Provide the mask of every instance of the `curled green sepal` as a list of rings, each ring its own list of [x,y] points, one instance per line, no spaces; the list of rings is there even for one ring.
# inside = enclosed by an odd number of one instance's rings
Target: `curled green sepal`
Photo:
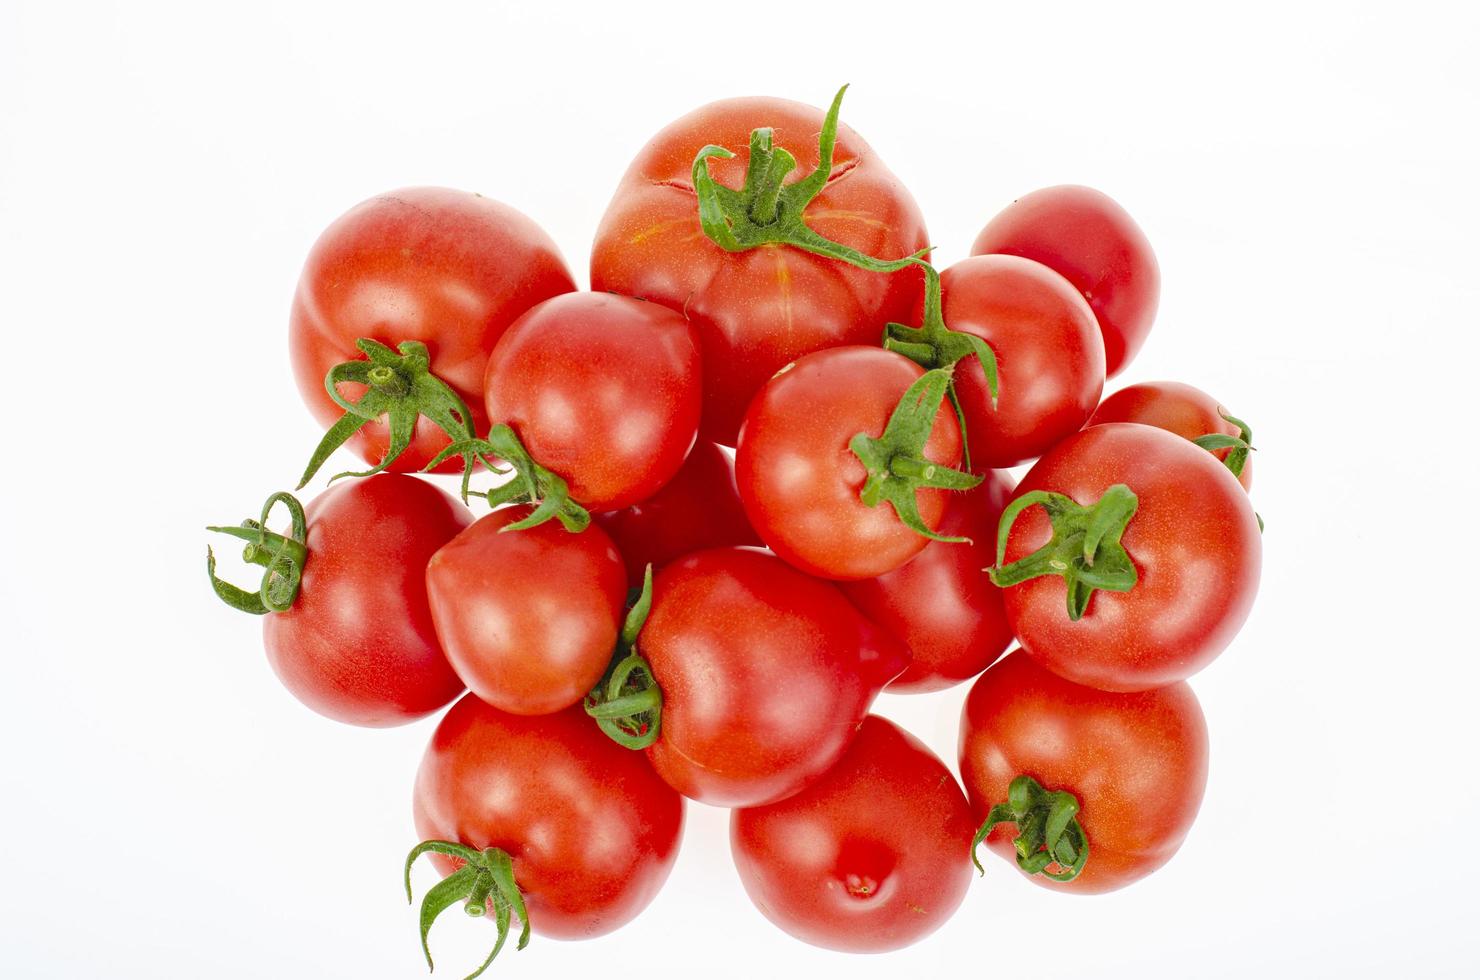
[[[306,520],[302,505],[289,492],[276,492],[266,500],[258,520],[246,519],[238,526],[209,526],[207,530],[232,536],[245,541],[243,560],[265,568],[259,588],[254,594],[218,578],[215,573],[216,564],[212,549],[208,546],[207,571],[214,591],[228,606],[256,615],[285,611],[296,600],[301,582],[302,570],[307,557],[306,540]],[[266,529],[271,509],[282,502],[290,512],[291,529],[288,537]]]
[[[430,889],[424,897],[420,910],[420,932],[422,948],[430,970],[434,968],[428,942],[430,928],[438,916],[453,904],[463,900],[468,916],[479,917],[486,915],[491,900],[497,929],[497,939],[489,957],[464,980],[473,980],[484,972],[504,946],[510,929],[512,915],[517,915],[523,925],[516,949],[521,950],[527,946],[530,936],[529,916],[522,894],[514,880],[511,857],[502,849],[491,847],[480,850],[458,843],[440,840],[428,840],[420,843],[410,851],[405,864],[404,879],[408,902],[414,901],[410,877],[412,864],[424,853],[435,852],[466,862]]]
[[[356,346],[368,359],[344,362],[331,368],[325,378],[325,391],[346,413],[327,430],[314,452],[296,488],[300,489],[310,481],[328,457],[362,427],[384,415],[391,434],[385,458],[368,470],[335,474],[331,481],[346,476],[365,477],[384,470],[411,444],[418,418],[424,416],[438,426],[454,443],[475,437],[471,413],[462,398],[446,383],[430,372],[430,356],[426,345],[416,340],[399,343],[398,352],[370,338],[357,339]],[[339,390],[339,384],[349,382],[361,384],[368,388],[358,402],[351,402]],[[465,456],[465,475],[470,475],[475,457]]]
[[[1238,436],[1232,436],[1222,433],[1210,433],[1192,440],[1196,445],[1210,451],[1226,449],[1231,450],[1222,461],[1235,477],[1240,477],[1251,453],[1255,449],[1252,445],[1252,433],[1250,427],[1241,420],[1225,413],[1220,409],[1219,415],[1226,421],[1238,427],[1240,431]]]
[[[691,167],[702,230],[714,242],[729,252],[742,252],[767,244],[785,244],[822,256],[837,259],[869,271],[891,273],[915,264],[929,249],[894,260],[881,260],[821,236],[805,223],[804,210],[823,189],[831,174],[840,106],[847,85],[836,93],[819,136],[819,164],[807,177],[788,185],[783,180],[797,167],[797,159],[787,150],[773,145],[773,131],[768,127],[754,129],[750,135],[749,156],[744,185],[738,190],[717,183],[710,174],[707,161],[712,158],[732,158],[735,153],[715,144],[701,148]]]
[[[926,372],[907,389],[894,410],[881,436],[876,439],[861,432],[853,436],[848,446],[864,465],[868,474],[859,497],[870,508],[886,501],[892,506],[901,522],[921,535],[934,540],[957,543],[969,542],[965,537],[940,535],[927,526],[919,513],[916,492],[925,488],[968,490],[982,482],[982,476],[956,470],[930,461],[923,454],[941,404],[950,383],[952,368],[942,368]]]
[[[1063,577],[1067,584],[1067,601],[1069,618],[1076,622],[1084,614],[1094,589],[1122,592],[1131,590],[1137,582],[1137,570],[1119,539],[1139,506],[1137,496],[1123,483],[1110,486],[1096,503],[1085,507],[1064,495],[1046,491],[1030,491],[1012,501],[1004,511],[999,522],[996,567],[988,571],[994,584],[1006,588],[1040,576],[1053,575]],[[1032,505],[1043,505],[1053,528],[1053,538],[1043,547],[1012,564],[1003,565],[1008,535],[1019,514]]]
[[[662,692],[648,663],[637,651],[638,636],[649,614],[652,600],[652,567],[650,563],[645,569],[643,583],[626,616],[616,649],[606,673],[585,699],[584,708],[605,734],[620,745],[633,750],[643,749],[657,742],[661,728]]]
[[[971,845],[971,859],[980,873],[986,873],[977,855],[977,849],[998,824],[1008,823],[1016,825],[1019,832],[1013,841],[1018,866],[1027,874],[1042,874],[1056,881],[1067,882],[1077,878],[1088,860],[1089,846],[1083,830],[1077,819],[1079,804],[1075,796],[1065,791],[1048,791],[1029,775],[1019,775],[1009,784],[1008,801],[992,807],[986,819],[976,832]],[[1055,865],[1059,867],[1058,871],[1048,870]]]
[[[527,517],[503,527],[500,531],[514,531],[532,527],[555,517],[571,533],[579,533],[588,527],[591,519],[588,511],[570,496],[568,484],[563,478],[536,462],[525,449],[515,432],[507,424],[499,423],[492,427],[486,439],[471,438],[453,442],[427,464],[423,471],[430,471],[455,454],[464,456],[465,464],[461,487],[462,498],[465,503],[470,495],[483,496],[492,507],[513,503],[531,504],[535,507]],[[513,467],[516,476],[508,482],[485,492],[475,492],[468,489],[473,460],[478,459],[489,465],[489,455],[501,458]]]

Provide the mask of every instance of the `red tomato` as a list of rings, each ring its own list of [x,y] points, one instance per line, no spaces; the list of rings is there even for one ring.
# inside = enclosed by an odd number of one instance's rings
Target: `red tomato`
[[[552,522],[506,532],[501,529],[529,515],[528,507],[509,507],[489,513],[440,549],[426,567],[427,590],[437,634],[454,668],[475,694],[502,710],[517,714],[545,714],[576,704],[598,682],[611,659],[624,611],[627,583],[623,562],[611,540],[598,526],[574,534]]]
[[[1126,387],[1106,398],[1095,411],[1088,424],[1095,425],[1110,422],[1136,422],[1162,428],[1192,441],[1209,434],[1220,434],[1237,437],[1248,431],[1229,419],[1228,413],[1215,399],[1193,386],[1176,382],[1147,382]],[[1237,477],[1247,492],[1252,484],[1252,457],[1244,451]],[[1230,448],[1212,450],[1214,456],[1227,464]]]
[[[881,952],[906,947],[940,928],[962,902],[972,875],[967,856],[975,826],[965,796],[945,765],[921,742],[886,719],[869,715],[843,758],[809,787],[781,802],[731,812],[731,849],[740,878],[753,903],[769,920],[796,938],[817,946],[845,952]]]
[[[1107,892],[1136,881],[1165,864],[1181,845],[1200,807],[1208,773],[1208,736],[1203,714],[1190,687],[1184,683],[1138,693],[1109,693],[1073,684],[1042,669],[1021,652],[1014,652],[987,670],[972,687],[963,710],[960,741],[960,772],[977,819],[984,819],[993,806],[1008,800],[1009,785],[1017,776],[1029,775],[1049,791],[1069,791],[1079,802],[1077,817],[1088,843],[1088,857],[1079,876],[1061,883],[1035,873],[1030,879],[1047,887],[1082,893]],[[1015,860],[1016,825],[1002,823],[987,837],[987,845],[1008,860]]]
[[[805,353],[845,344],[876,344],[886,321],[904,319],[922,292],[922,276],[913,270],[887,276],[789,247],[766,247],[731,254],[708,239],[701,230],[690,170],[700,150],[711,143],[736,151],[732,159],[709,161],[716,181],[738,189],[743,183],[752,129],[773,127],[776,145],[788,149],[800,163],[787,182],[793,183],[818,165],[817,135],[823,124],[823,112],[807,105],[771,98],[743,98],[712,103],[671,124],[649,142],[626,173],[599,227],[591,257],[591,288],[654,300],[684,312],[694,325],[702,345],[704,365],[704,438],[733,446],[750,398],[776,371]],[[839,126],[831,179],[806,211],[808,225],[819,234],[873,256],[892,259],[916,252],[928,245],[922,217],[913,199],[855,132]]]
[[[774,553],[808,574],[834,579],[869,579],[893,570],[920,553],[930,540],[903,524],[894,509],[885,503],[870,507],[859,498],[868,472],[848,443],[858,432],[879,437],[906,391],[925,371],[903,356],[875,347],[849,346],[811,353],[775,376],[760,390],[747,413],[735,461],[740,495],[750,522]],[[955,468],[961,459],[959,425],[948,403],[942,403],[924,449],[925,458],[941,467]],[[951,491],[927,488],[916,491],[915,500],[926,527],[937,528]]]
[[[651,564],[655,569],[684,554],[713,547],[762,544],[746,517],[736,487],[733,462],[714,442],[697,442],[677,474],[658,493],[627,509],[595,515],[595,520],[612,538],[626,561],[629,581],[640,582],[646,567]]]
[[[880,689],[904,668],[908,655],[899,645],[861,616],[833,585],[807,577],[769,554],[747,548],[704,550],[671,563],[655,576],[651,611],[637,643],[663,693],[661,736],[647,751],[655,769],[671,786],[693,799],[719,806],[754,806],[785,798],[815,779],[841,757]]]
[[[920,555],[899,568],[875,579],[841,583],[844,593],[858,609],[911,650],[913,662],[886,687],[890,693],[916,693],[942,690],[980,673],[1004,651],[1012,640],[1000,589],[993,585],[985,571],[993,563],[995,538],[1001,510],[1013,493],[1013,482],[1004,474],[992,471],[978,488],[952,496],[940,525],[941,533],[970,537],[971,543],[930,541]]]
[[[1087,186],[1061,185],[1035,191],[1013,202],[986,225],[972,246],[972,255],[999,254],[1017,255],[1042,263],[1065,277],[1082,293],[1095,314],[1104,338],[1107,377],[1119,373],[1140,349],[1153,325],[1159,298],[1160,271],[1149,241],[1127,212],[1108,196]]]
[[[327,428],[345,413],[325,392],[325,374],[338,363],[364,359],[354,342],[365,337],[393,347],[406,340],[424,341],[431,353],[431,372],[452,387],[466,402],[479,435],[488,427],[482,415],[484,367],[490,351],[505,329],[528,308],[550,297],[576,288],[554,242],[533,221],[511,207],[473,193],[434,187],[400,189],[365,201],[339,218],[322,234],[309,253],[294,298],[290,321],[290,355],[298,387],[314,416]],[[421,418],[412,445],[390,467],[398,472],[423,468],[449,441],[438,427]],[[388,450],[389,430],[383,422],[371,422],[350,438],[349,445],[367,461],[378,463]],[[345,384],[342,391],[353,400],[364,386]]]
[[[543,716],[510,716],[470,695],[459,701],[439,724],[420,765],[415,784],[414,816],[417,833],[424,839],[447,840],[477,848],[500,847],[512,858],[513,876],[527,904],[530,927],[539,934],[559,939],[585,939],[611,932],[634,918],[651,902],[671,871],[678,849],[683,820],[683,800],[657,777],[641,756],[609,741],[578,707]],[[443,875],[451,873],[460,863],[438,853],[431,858]]]
[[[1066,582],[1053,574],[1004,588],[1004,603],[1015,634],[1032,657],[1065,678],[1105,690],[1132,691],[1164,686],[1182,680],[1204,667],[1226,647],[1245,620],[1258,588],[1262,544],[1256,516],[1236,479],[1206,451],[1160,429],[1138,424],[1113,423],[1089,428],[1060,444],[1031,469],[1017,488],[1016,498],[1033,491],[1053,491],[1086,506],[1099,500],[1112,485],[1126,485],[1137,498],[1136,510],[1119,540],[1135,569],[1137,581],[1128,591],[1094,590],[1085,614],[1076,621],[1066,612]],[[1013,524],[1006,545],[1006,561],[1015,561],[1049,543],[1053,531],[1043,507],[1026,509]]]
[[[653,494],[677,472],[694,441],[701,409],[699,352],[690,327],[682,316],[660,305],[607,294],[574,292],[539,304],[508,329],[489,358],[484,382],[487,419],[510,425],[534,460],[568,481],[571,497],[590,508],[605,510],[626,507]]]
[[[1083,426],[1101,397],[1105,375],[1104,347],[1093,311],[1065,278],[1042,264],[1010,255],[986,255],[965,259],[941,273],[944,322],[953,330],[981,337],[992,348],[997,360],[999,383],[998,402],[993,406],[985,375],[973,357],[959,364],[954,375],[956,392],[966,418],[973,465],[1002,469],[1037,457]]]

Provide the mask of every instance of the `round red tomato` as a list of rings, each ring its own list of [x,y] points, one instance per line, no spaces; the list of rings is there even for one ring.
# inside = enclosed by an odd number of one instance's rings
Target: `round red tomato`
[[[893,507],[883,502],[871,507],[860,498],[869,472],[849,444],[858,433],[880,437],[906,390],[924,375],[923,369],[903,356],[875,347],[836,347],[805,356],[767,382],[757,394],[747,413],[736,456],[736,472],[740,495],[751,524],[774,553],[808,574],[834,579],[865,579],[888,573],[920,553],[931,540],[905,525]],[[925,460],[942,468],[956,468],[961,458],[960,430],[949,403],[941,402],[922,454]],[[924,487],[913,496],[925,526],[936,530],[951,491]]]
[[[650,496],[676,474],[694,441],[701,407],[699,350],[684,317],[661,305],[602,293],[574,293],[553,298],[533,308],[508,329],[489,357],[484,381],[486,415],[491,422],[509,424],[534,460],[566,480],[572,497],[590,509],[620,509]]]
[[[1184,683],[1138,693],[1103,692],[1071,683],[1042,669],[1021,652],[1014,652],[987,670],[972,687],[962,713],[959,768],[977,820],[985,820],[993,807],[1009,800],[1009,786],[1020,776],[1032,777],[1045,791],[1070,793],[1079,804],[1076,816],[1088,849],[1081,872],[1070,881],[1058,881],[1039,873],[1030,879],[1047,887],[1082,893],[1107,892],[1134,882],[1165,864],[1182,844],[1199,809],[1207,779],[1208,739],[1204,716],[1190,687]],[[1009,822],[994,828],[985,843],[1009,861],[1018,858],[1013,841],[1022,828]],[[1062,866],[1050,863],[1049,872],[1062,873]]]
[[[534,222],[513,208],[473,193],[434,187],[416,187],[389,192],[360,203],[329,226],[311,248],[299,281],[290,316],[290,356],[298,387],[315,418],[327,428],[345,413],[325,391],[325,376],[336,364],[364,359],[355,342],[366,337],[393,348],[405,341],[425,342],[431,357],[430,372],[448,384],[466,402],[478,435],[488,426],[482,414],[484,367],[490,352],[506,328],[533,304],[576,288],[555,244]],[[411,446],[391,464],[394,471],[418,471],[449,443],[442,431],[425,419],[419,419]],[[390,432],[382,420],[367,424],[349,439],[349,446],[369,462],[378,463],[387,453]],[[345,383],[341,391],[353,401],[364,386]]]
[[[1094,313],[1067,279],[1042,264],[1010,255],[986,255],[965,259],[941,273],[943,313],[949,329],[981,337],[994,350],[1000,387],[994,407],[984,373],[973,357],[959,363],[955,372],[955,388],[966,419],[973,465],[1003,469],[1037,457],[1083,426],[1101,397],[1105,375],[1104,347]]]
[[[1107,377],[1117,374],[1139,351],[1151,329],[1159,302],[1160,274],[1156,258],[1144,233],[1120,205],[1099,191],[1084,186],[1060,185],[1035,191],[1013,202],[986,225],[972,246],[972,255],[1011,254],[1038,261],[1064,276],[1082,294],[1094,312],[1103,335]]]
[[[805,576],[769,554],[747,548],[705,550],[674,561],[655,576],[651,610],[637,643],[662,691],[661,736],[646,751],[656,771],[674,788],[693,799],[719,806],[754,806],[786,798],[817,778],[841,757],[880,689],[906,666],[908,652],[858,613],[833,585]]]
[[[1086,570],[1080,560],[1038,551],[1049,545],[1055,531],[1044,507],[1030,506],[1012,523],[1004,557],[1009,564],[1035,553],[1045,566],[1043,575],[1004,588],[1004,602],[1014,633],[1028,653],[1053,672],[1076,682],[1111,691],[1143,690],[1175,683],[1200,670],[1226,647],[1245,620],[1257,591],[1261,559],[1261,532],[1248,498],[1232,474],[1206,451],[1161,429],[1138,424],[1112,423],[1088,428],[1060,444],[1033,467],[1018,486],[1014,500],[1044,490],[1089,508],[1119,484],[1135,495],[1135,509],[1116,544],[1110,534],[1100,548],[1100,565]],[[1065,574],[1099,577],[1129,556],[1134,582],[1126,592],[1096,587],[1079,619],[1071,619]],[[1058,540],[1075,550],[1074,537],[1060,534]]]
[[[611,536],[626,562],[630,582],[640,582],[648,564],[658,568],[681,555],[708,548],[738,545],[758,545],[762,543],[746,518],[736,487],[733,463],[720,447],[707,441],[697,442],[677,474],[654,495],[626,509],[595,515],[595,521]]]
[[[591,288],[654,300],[683,312],[695,326],[704,353],[704,438],[732,446],[753,393],[780,368],[810,351],[846,344],[875,344],[886,321],[904,319],[922,292],[922,276],[914,269],[890,275],[864,270],[792,247],[764,247],[733,254],[706,238],[701,228],[691,169],[700,150],[711,143],[735,151],[734,158],[709,160],[710,172],[719,183],[738,189],[744,182],[751,130],[772,127],[775,144],[792,152],[799,164],[787,182],[794,183],[819,165],[818,135],[825,115],[813,107],[773,98],[742,98],[712,103],[671,124],[650,141],[627,171],[598,229],[591,257]],[[852,130],[840,126],[829,181],[805,212],[808,226],[818,234],[872,256],[894,259],[919,251],[928,244],[920,210],[899,181]]]
[[[1012,494],[1013,483],[1004,473],[990,472],[980,487],[952,496],[939,527],[943,534],[970,538],[970,543],[930,541],[920,555],[893,571],[874,579],[840,583],[845,594],[862,613],[902,642],[913,653],[911,664],[886,687],[890,693],[919,693],[944,689],[978,674],[999,656],[1012,641],[1000,589],[992,583],[984,570],[993,564],[995,538],[1002,509]]]
[[[534,932],[557,939],[586,939],[612,932],[635,917],[650,903],[668,876],[677,854],[683,821],[683,799],[660,780],[641,756],[609,741],[578,707],[539,717],[507,715],[470,695],[457,703],[437,727],[417,772],[413,805],[416,831],[423,840],[446,840],[476,849],[499,848],[511,858],[513,877],[528,909],[528,923]],[[435,852],[431,858],[445,877],[462,863]]]
[[[426,567],[427,590],[438,637],[454,668],[475,694],[498,708],[516,714],[545,714],[576,704],[598,682],[612,658],[624,611],[627,583],[623,562],[610,538],[597,526],[573,534],[552,521],[519,530],[502,530],[529,515],[528,507],[509,507],[487,514],[436,552]]]
[[[1110,422],[1134,422],[1159,427],[1192,441],[1209,434],[1219,434],[1248,440],[1248,429],[1234,420],[1215,399],[1193,386],[1176,382],[1146,382],[1126,387],[1106,398],[1095,411],[1088,424],[1095,425]],[[1244,450],[1235,460],[1239,482],[1249,491],[1252,483],[1252,456]],[[1229,466],[1229,457],[1235,448],[1212,449],[1214,456]]]
[[[768,919],[794,937],[817,946],[845,952],[881,952],[905,947],[936,931],[952,914],[964,898],[972,874],[967,857],[975,826],[966,799],[946,766],[922,743],[884,718],[868,716],[846,754],[826,774],[793,797],[765,806],[733,810],[731,818],[731,849],[740,878],[753,903]]]

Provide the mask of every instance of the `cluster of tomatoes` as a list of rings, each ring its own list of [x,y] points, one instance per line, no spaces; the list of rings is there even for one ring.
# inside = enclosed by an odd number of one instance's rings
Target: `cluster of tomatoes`
[[[1103,386],[1143,345],[1158,303],[1158,270],[1146,238],[1117,204],[1087,187],[1053,187],[1023,197],[987,224],[967,259],[937,274],[916,204],[865,143],[836,122],[841,91],[828,112],[774,99],[737,99],[705,106],[658,133],[629,168],[600,227],[591,256],[592,292],[578,292],[553,242],[520,212],[475,194],[419,187],[366,200],[333,223],[311,249],[291,311],[291,359],[306,402],[327,429],[298,486],[345,444],[373,465],[336,481],[303,508],[290,493],[273,494],[259,518],[228,529],[265,574],[255,593],[210,576],[218,596],[264,618],[269,661],[291,693],[325,716],[366,727],[401,724],[454,704],[439,722],[414,783],[415,859],[427,853],[445,876],[421,904],[421,935],[453,903],[496,920],[498,953],[513,926],[565,939],[598,936],[627,922],[652,900],[676,860],[686,798],[732,809],[732,855],[744,887],[766,918],[806,942],[850,952],[896,949],[931,933],[961,904],[982,842],[1046,886],[1093,893],[1123,886],[1165,863],[1188,832],[1206,784],[1207,728],[1186,678],[1217,656],[1244,622],[1258,584],[1261,526],[1247,495],[1250,431],[1194,387],[1138,384],[1101,400]],[[879,692],[934,692],[975,677],[961,721],[959,779],[919,740],[869,710]],[[460,495],[408,472],[461,474]],[[1038,459],[1015,487],[1005,469]],[[493,508],[475,520],[467,502],[476,495]],[[278,506],[290,526],[268,528]]]

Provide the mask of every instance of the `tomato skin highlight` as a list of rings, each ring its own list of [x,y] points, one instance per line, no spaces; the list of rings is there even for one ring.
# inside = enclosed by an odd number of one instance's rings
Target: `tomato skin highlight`
[[[389,192],[364,201],[331,223],[311,248],[300,277],[290,313],[289,348],[293,372],[303,399],[316,419],[327,428],[344,413],[324,391],[325,375],[335,364],[364,358],[354,342],[367,337],[393,347],[406,340],[420,340],[429,347],[432,372],[453,388],[467,403],[479,436],[489,425],[483,414],[483,374],[488,355],[505,329],[529,308],[550,297],[575,290],[575,284],[553,240],[529,218],[513,208],[473,193],[437,187],[412,187]],[[427,419],[419,419],[412,443],[389,468],[397,473],[418,471],[449,443],[445,434]],[[379,463],[388,449],[389,429],[376,420],[351,437],[347,445],[368,462]],[[340,390],[353,401],[364,387],[345,383]],[[456,459],[438,471],[457,472]]]
[[[506,712],[527,715],[551,713],[577,703],[597,683],[611,659],[624,611],[627,583],[623,562],[610,538],[596,525],[574,535],[553,521],[520,530],[501,532],[503,528],[529,515],[528,507],[508,507],[484,516],[434,554],[426,568],[427,591],[437,634],[452,666],[477,696]]]
[[[639,153],[619,185],[598,230],[591,255],[591,288],[649,299],[683,312],[694,325],[703,349],[705,406],[702,437],[733,447],[748,403],[763,383],[786,364],[811,351],[847,344],[876,344],[885,322],[903,319],[923,293],[923,275],[913,269],[886,276],[789,247],[765,247],[730,254],[703,235],[690,175],[695,156],[706,144],[733,149],[735,157],[708,161],[717,182],[738,189],[743,183],[751,130],[772,126],[776,145],[790,151],[799,163],[786,182],[792,183],[816,167],[823,110],[775,98],[740,98],[705,105],[661,130]],[[880,258],[894,259],[922,250],[928,243],[921,211],[902,185],[852,129],[839,125],[831,180],[807,209],[807,224],[820,235]]]
[[[1005,473],[992,471],[978,488],[951,496],[939,529],[944,534],[970,537],[971,543],[929,542],[920,555],[895,570],[873,579],[839,583],[844,593],[858,610],[905,645],[914,656],[909,666],[885,688],[891,693],[921,693],[942,690],[977,675],[1004,652],[1013,639],[1004,608],[1002,590],[993,584],[984,570],[993,564],[998,518],[1013,492],[1013,482]]]
[[[1071,791],[1079,801],[1078,819],[1089,843],[1089,858],[1082,872],[1070,882],[1058,882],[1041,875],[1024,875],[1035,883],[1055,890],[1091,894],[1122,888],[1164,865],[1181,846],[1200,808],[1208,772],[1208,733],[1202,710],[1191,688],[1184,682],[1145,692],[1112,693],[1073,684],[1041,668],[1021,651],[1015,651],[988,669],[973,686],[964,705],[961,724],[959,769],[977,821],[984,819],[993,805],[1006,800],[1010,782],[1018,775],[1031,775],[1047,789]],[[986,840],[988,846],[1016,867],[1012,842],[1016,827],[1000,824]]]
[[[930,540],[904,525],[890,505],[867,506],[859,497],[868,473],[862,461],[849,449],[849,441],[860,432],[878,438],[907,388],[923,375],[923,369],[903,356],[877,347],[850,346],[829,349],[804,356],[763,386],[748,410],[736,454],[736,480],[750,523],[775,554],[809,575],[838,580],[868,579],[888,573],[921,553]],[[923,453],[932,463],[957,468],[961,458],[960,428],[948,402],[943,401]],[[937,529],[951,491],[926,487],[915,494],[925,525]]]
[[[961,904],[972,876],[967,854],[975,826],[965,796],[945,765],[922,742],[887,720],[871,715],[864,720],[846,754],[827,773],[796,795],[767,806],[733,810],[731,818],[731,849],[739,876],[754,905],[774,924],[805,943],[843,952],[882,952],[906,947],[938,929]]]
[[[1015,634],[1027,652],[1047,668],[1072,681],[1109,691],[1135,691],[1164,686],[1187,678],[1211,662],[1232,640],[1250,611],[1258,587],[1262,548],[1258,521],[1238,480],[1207,451],[1164,430],[1131,422],[1091,426],[1057,446],[1027,473],[1014,496],[1034,490],[1054,490],[1084,505],[1099,499],[1112,484],[1125,484],[1138,496],[1138,507],[1120,540],[1138,572],[1138,582],[1128,592],[1095,591],[1084,616],[1076,622],[1068,619],[1065,580],[1055,576],[1034,579],[1003,589],[1004,603]],[[1030,507],[1016,520],[1007,541],[1006,560],[1010,563],[1048,543],[1052,532],[1042,507]]]
[[[510,424],[534,460],[567,480],[573,498],[594,510],[620,509],[652,495],[675,475],[694,442],[701,408],[699,348],[684,317],[661,305],[608,294],[572,293],[552,299],[530,310],[507,330],[489,358],[484,382],[486,414],[490,422]]]
[[[1139,383],[1122,389],[1107,397],[1095,411],[1087,424],[1096,425],[1111,422],[1132,422],[1155,426],[1190,440],[1209,434],[1218,433],[1238,437],[1241,433],[1239,426],[1223,418],[1226,410],[1211,396],[1190,385],[1178,382],[1160,381]],[[1253,459],[1251,454],[1246,460],[1238,479],[1246,491],[1252,488]],[[1220,449],[1210,451],[1220,461],[1226,458],[1231,449]]]
[[[1104,344],[1093,311],[1067,279],[1040,263],[1010,255],[981,255],[958,262],[941,273],[943,315],[950,329],[983,338],[995,352],[999,375],[999,394],[994,407],[982,369],[973,357],[958,365],[954,383],[966,420],[974,466],[1003,469],[1036,458],[1083,426],[1099,402],[1105,378]]]
[[[472,522],[472,514],[455,498],[427,482],[410,476],[383,474],[370,478],[334,484],[306,506],[308,555],[297,598],[290,608],[263,617],[263,635],[269,664],[287,689],[305,705],[333,720],[366,727],[387,727],[408,723],[440,709],[463,691],[463,684],[449,664],[437,641],[424,582],[425,566],[435,551]]]
[[[673,561],[655,576],[652,609],[637,643],[663,692],[662,730],[658,741],[646,750],[655,769],[668,784],[692,799],[720,806],[753,806],[786,798],[817,778],[841,757],[880,689],[906,666],[909,654],[895,641],[857,612],[832,584],[805,576],[771,555],[747,547],[701,551]]]
[[[971,255],[1010,254],[1040,262],[1064,276],[1083,295],[1094,312],[1103,334],[1107,378],[1120,372],[1143,346],[1152,326],[1159,301],[1160,270],[1149,240],[1128,213],[1110,197],[1092,188],[1075,185],[1059,185],[1034,191],[1016,200],[985,225],[972,246]]]
[[[629,922],[649,904],[668,877],[677,855],[684,817],[683,799],[658,778],[640,755],[610,742],[578,707],[537,717],[506,714],[470,695],[458,702],[441,721],[424,755],[416,777],[412,808],[419,838],[451,840],[477,848],[500,847],[511,855],[515,880],[525,897],[533,932],[557,939],[584,939],[606,934]],[[438,853],[430,857],[444,876],[455,870],[457,861]]]
[[[759,537],[749,523],[738,494],[732,461],[717,444],[705,441],[697,442],[676,475],[655,494],[628,508],[594,515],[594,520],[610,535],[626,562],[629,582],[641,582],[646,566],[652,564],[656,570],[679,556],[708,548],[762,544]]]

